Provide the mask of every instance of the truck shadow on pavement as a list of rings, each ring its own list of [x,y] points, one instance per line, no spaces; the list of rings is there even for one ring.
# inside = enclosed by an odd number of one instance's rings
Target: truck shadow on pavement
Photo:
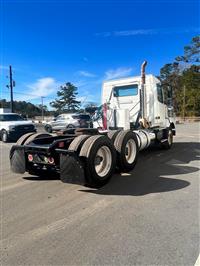
[[[200,143],[192,142],[185,143],[179,142],[181,143],[174,143],[173,147],[169,150],[160,150],[153,148],[149,150],[142,151],[139,156],[138,161],[135,168],[132,172],[128,173],[117,174],[113,176],[110,182],[105,186],[99,189],[82,189],[79,191],[90,193],[105,195],[119,195],[123,196],[129,195],[136,196],[140,196],[152,193],[158,193],[172,191],[182,189],[190,185],[190,181],[193,176],[189,174],[199,171],[199,168],[192,166],[187,165],[192,161],[199,160],[200,158]],[[184,178],[185,180],[180,179]]]
[[[153,148],[140,152],[137,164],[135,168],[132,172],[119,174],[115,174],[107,185],[99,189],[90,189],[88,188],[78,189],[82,192],[104,195],[125,195],[140,196],[152,193],[158,193],[172,191],[182,189],[190,185],[190,181],[192,178],[192,173],[199,171],[199,168],[194,166],[198,165],[194,162],[189,166],[190,162],[200,159],[200,143],[194,142],[176,142],[170,150],[161,150],[157,148]],[[33,181],[48,181],[59,180],[59,176],[55,174],[48,174],[41,176],[28,176],[22,178]],[[75,181],[74,184],[78,184]]]
[[[23,177],[23,179],[33,181],[49,181],[60,180],[59,174],[51,173],[53,174],[47,173],[49,174],[45,174],[40,176],[32,175]]]

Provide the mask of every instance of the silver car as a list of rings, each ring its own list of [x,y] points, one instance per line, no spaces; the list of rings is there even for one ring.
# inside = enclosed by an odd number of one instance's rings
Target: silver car
[[[92,125],[90,115],[86,114],[79,114],[75,113],[73,114],[62,114],[58,116],[53,120],[45,124],[45,130],[50,133],[54,131],[64,130],[72,128],[79,128],[77,127],[83,128],[87,128],[92,127]]]

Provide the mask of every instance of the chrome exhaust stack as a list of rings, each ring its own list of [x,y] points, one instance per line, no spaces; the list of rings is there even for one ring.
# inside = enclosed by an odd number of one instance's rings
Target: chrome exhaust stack
[[[147,63],[147,61],[144,61],[141,66],[141,111],[142,119],[146,118],[146,96],[145,85],[146,81],[145,70]]]
[[[147,61],[144,61],[141,66],[141,81],[140,98],[140,105],[141,119],[139,121],[142,127],[145,128],[149,128],[149,124],[147,120],[147,108],[146,93],[145,86],[146,80],[145,69],[147,65]]]

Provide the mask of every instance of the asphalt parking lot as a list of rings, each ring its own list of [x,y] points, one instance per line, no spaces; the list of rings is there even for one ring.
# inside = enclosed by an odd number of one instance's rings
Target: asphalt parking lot
[[[200,123],[191,123],[183,125],[177,125],[177,134],[173,148],[167,151],[155,150],[141,152],[138,162],[134,171],[128,174],[116,174],[108,185],[98,190],[91,189],[78,185],[62,183],[58,178],[40,178],[26,174],[18,175],[11,173],[9,166],[9,151],[12,144],[0,143],[1,165],[1,247],[2,252],[1,265],[115,265],[171,265],[175,266],[182,265],[194,265],[199,255],[199,177],[200,141],[199,137]]]

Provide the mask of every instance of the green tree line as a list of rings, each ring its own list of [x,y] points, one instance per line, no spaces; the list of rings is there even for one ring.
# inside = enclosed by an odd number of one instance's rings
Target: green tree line
[[[169,105],[173,105],[175,110],[176,114],[182,116],[200,116],[200,54],[200,36],[195,36],[197,37],[193,37],[190,44],[184,47],[184,52],[182,56],[177,56],[172,63],[165,64],[161,69],[159,78],[164,89],[165,95],[166,100],[169,94],[172,94],[172,102],[168,103]]]
[[[42,106],[40,105],[35,105],[29,102],[23,101],[14,101],[13,108],[14,106],[14,112],[18,113],[25,117],[33,118],[36,116],[41,116],[42,112]],[[10,102],[5,99],[1,99],[0,102],[0,108],[10,108]],[[43,105],[44,115],[49,115],[52,113],[48,111],[47,106]]]

